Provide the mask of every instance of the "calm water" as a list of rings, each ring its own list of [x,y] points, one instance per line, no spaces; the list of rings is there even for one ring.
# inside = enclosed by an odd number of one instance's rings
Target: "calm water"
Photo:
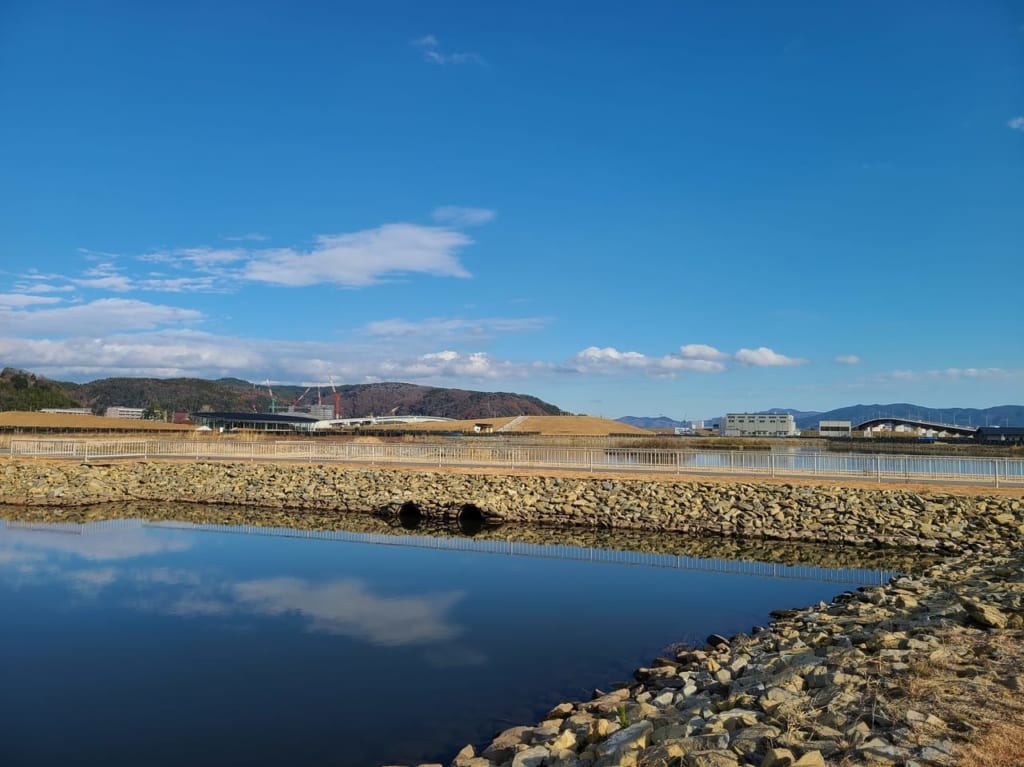
[[[57,526],[0,521],[0,658],[0,765],[28,765],[358,765],[449,760],[465,743],[482,743],[503,727],[534,721],[559,700],[588,697],[592,688],[626,678],[673,642],[744,631],[767,620],[769,609],[813,603],[852,587],[782,565],[772,577],[692,570],[690,559],[634,557],[631,565],[599,561],[601,553],[579,548],[548,549],[495,545],[487,551],[432,549],[430,537],[393,537],[384,543],[288,536],[306,534],[281,529],[271,535],[147,525],[138,520]]]

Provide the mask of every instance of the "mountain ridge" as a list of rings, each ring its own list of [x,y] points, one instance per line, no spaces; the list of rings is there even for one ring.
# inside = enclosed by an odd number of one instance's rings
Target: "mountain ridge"
[[[432,387],[396,382],[339,385],[332,387],[258,384],[235,378],[212,380],[193,378],[173,378],[169,379],[114,377],[84,383],[54,382],[82,406],[101,414],[109,406],[142,408],[157,417],[176,411],[195,411],[286,412],[290,407],[302,409],[316,403],[333,406],[335,389],[340,396],[340,418],[351,418],[386,414],[440,416],[459,420],[524,415],[558,415],[564,413],[560,408],[531,395],[508,392],[490,392]]]
[[[1024,426],[1024,405],[1002,405],[985,408],[933,408],[911,403],[891,403],[887,404],[860,404],[842,407],[827,411],[804,411],[787,408],[773,408],[755,412],[764,414],[785,413],[793,415],[798,429],[816,429],[820,420],[850,420],[854,426],[870,419],[886,417],[901,419],[912,419],[961,426]],[[647,428],[671,428],[682,427],[688,422],[675,420],[662,415],[655,417],[626,416],[617,420],[627,424]],[[704,419],[710,421],[717,419]]]

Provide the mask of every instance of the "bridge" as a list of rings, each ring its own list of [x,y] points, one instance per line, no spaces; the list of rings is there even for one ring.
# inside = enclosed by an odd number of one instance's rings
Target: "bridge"
[[[979,427],[948,424],[921,419],[884,416],[868,420],[854,426],[853,429],[859,431],[886,424],[905,425],[937,432],[944,432],[949,435],[973,437],[977,431]]]

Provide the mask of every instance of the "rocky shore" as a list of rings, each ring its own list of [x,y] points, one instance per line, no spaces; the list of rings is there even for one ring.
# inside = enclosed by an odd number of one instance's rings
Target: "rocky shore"
[[[568,527],[636,529],[771,539],[924,549],[944,553],[984,551],[1009,539],[1024,538],[1024,518],[1018,498],[1008,495],[913,491],[900,488],[824,486],[759,482],[700,482],[678,477],[622,479],[594,476],[534,476],[286,464],[146,461],[105,464],[13,461],[0,466],[0,503],[65,507],[134,500],[186,503],[224,503],[253,507],[452,519],[468,515],[490,520]]]
[[[802,609],[776,611],[770,627],[734,637],[711,636],[702,648],[687,648],[635,671],[635,681],[581,702],[567,702],[555,707],[540,724],[506,729],[478,753],[469,745],[453,759],[452,767],[736,767],[741,764],[768,767],[880,764],[903,765],[1020,764],[1019,736],[1024,705],[1024,558],[1019,551],[989,556],[980,564],[961,559],[937,564],[918,577],[899,577],[887,585],[843,593],[832,602]],[[1009,726],[1015,727],[1018,751],[999,754],[980,739]]]
[[[26,507],[52,507],[53,512],[105,502],[135,500],[233,504],[327,515],[340,511],[368,513],[378,520],[416,515],[444,520],[475,512],[486,518],[585,528],[614,527],[648,532],[669,530],[771,540],[834,541],[874,547],[897,545],[946,556],[919,573],[837,596],[831,603],[773,613],[772,624],[731,638],[712,635],[701,647],[687,647],[635,671],[635,679],[595,693],[591,700],[560,703],[538,724],[508,728],[484,748],[465,747],[451,762],[452,767],[730,767],[811,767],[815,765],[1020,765],[1024,760],[1024,507],[1020,496],[879,488],[580,477],[561,478],[250,464],[125,463],[106,466],[13,462],[0,467],[0,501]]]

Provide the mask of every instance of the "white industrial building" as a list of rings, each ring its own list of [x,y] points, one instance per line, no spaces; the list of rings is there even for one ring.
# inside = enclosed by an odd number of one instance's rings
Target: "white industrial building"
[[[823,420],[819,422],[819,436],[827,438],[850,438],[852,434],[852,422],[848,420]]]
[[[719,429],[721,436],[730,437],[785,437],[798,436],[794,417],[790,414],[765,414],[735,413],[725,415],[720,423]]]
[[[145,411],[144,408],[138,408],[118,406],[106,407],[105,413],[105,417],[111,418],[132,419],[142,419]]]

